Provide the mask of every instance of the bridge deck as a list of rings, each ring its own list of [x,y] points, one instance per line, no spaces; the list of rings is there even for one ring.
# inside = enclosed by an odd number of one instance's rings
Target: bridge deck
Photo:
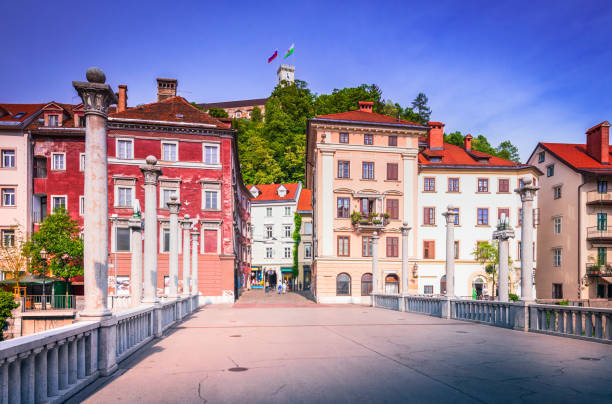
[[[233,308],[229,306],[206,307],[172,330],[168,336],[146,347],[125,362],[117,373],[75,399],[95,403],[118,402],[242,402],[397,402],[401,401],[438,402],[498,402],[514,401],[545,402],[607,402],[612,396],[612,349],[609,345],[538,334],[518,332],[489,326],[359,306],[340,306],[322,307],[315,306],[286,308],[276,307]]]

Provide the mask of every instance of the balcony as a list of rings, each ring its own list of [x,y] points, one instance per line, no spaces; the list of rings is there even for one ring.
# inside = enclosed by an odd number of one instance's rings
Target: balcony
[[[389,215],[385,213],[381,214],[376,213],[364,214],[357,212],[353,212],[351,215],[351,221],[354,228],[359,232],[365,232],[380,231],[388,225],[389,221]]]
[[[587,276],[592,277],[612,277],[612,265],[608,264],[609,265],[596,265],[588,266],[587,269]]]
[[[612,192],[599,193],[598,191],[588,191],[587,194],[587,205],[598,205],[600,204],[605,205],[612,205]]]
[[[596,226],[592,227],[587,227],[587,240],[594,242],[607,243],[612,243],[612,228],[607,228],[607,225],[605,229],[600,229]]]

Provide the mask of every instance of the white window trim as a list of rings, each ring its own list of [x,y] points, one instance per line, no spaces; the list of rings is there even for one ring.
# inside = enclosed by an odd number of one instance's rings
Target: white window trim
[[[115,151],[115,157],[118,159],[123,160],[134,159],[134,139],[132,138],[116,138]],[[119,156],[119,141],[129,141],[131,144],[131,156],[124,158]]]
[[[201,196],[202,200],[202,204],[201,209],[204,211],[221,211],[221,194],[220,189],[218,189],[203,187]],[[215,209],[210,208],[206,208],[206,192],[216,192],[217,196],[217,208]]]
[[[16,159],[17,161],[17,153],[16,149],[15,149],[5,148],[7,149],[2,149],[1,152],[0,159],[1,159],[0,163],[1,163],[0,167],[3,168],[12,169],[17,168]],[[5,152],[13,152],[13,165],[11,166],[5,166],[4,163],[5,156]]]
[[[220,151],[221,145],[220,143],[204,142],[202,144],[202,162],[207,165],[214,166],[219,166],[221,165],[220,160]],[[206,160],[206,146],[212,146],[216,147],[217,152],[216,155],[216,159],[217,163],[207,163]]]
[[[62,197],[65,198],[65,208],[67,212],[68,210],[68,200],[67,195],[51,195],[50,198],[51,212],[52,214],[55,208],[54,205],[54,198]],[[49,204],[49,199],[48,202]]]
[[[220,225],[216,224],[212,224],[202,223],[201,226],[201,231],[200,254],[203,255],[216,255],[220,254],[221,250],[221,229]],[[216,252],[205,252],[205,230],[217,230],[217,248]]]
[[[85,156],[85,153],[80,153],[79,156],[79,171],[84,172],[85,170],[85,165],[83,161],[83,157]]]
[[[57,153],[51,153],[51,171],[66,171],[66,167],[67,163],[66,158],[66,153],[64,152],[59,152]],[[63,163],[64,167],[61,169],[56,168],[55,165],[55,160],[54,156],[56,156],[57,155],[63,155]]]
[[[17,187],[2,187],[0,190],[0,198],[2,198],[1,202],[1,206],[4,207],[8,207],[12,208],[17,206]],[[8,190],[10,189],[14,190],[13,191],[13,204],[11,205],[5,205],[4,202],[4,190]]]
[[[168,209],[168,205],[164,205],[163,196],[164,190],[174,190],[176,193],[177,197],[177,201],[180,201],[180,187],[160,187],[159,194],[159,208],[164,209]]]
[[[178,162],[179,160],[179,142],[177,141],[162,140],[161,143],[161,156],[162,160],[160,161],[171,162]],[[172,144],[176,146],[176,160],[164,160],[164,145],[166,144]]]
[[[273,259],[274,257],[274,248],[272,247],[264,247],[266,248],[265,253],[265,259]],[[271,255],[272,256],[268,257],[267,250],[270,249]]]
[[[128,254],[132,251],[121,251],[117,251],[116,247],[117,239],[117,228],[129,228],[127,218],[120,218],[124,220],[119,220],[114,218],[112,219],[111,236],[111,253]],[[131,250],[131,244],[132,242],[131,237],[132,233],[130,229],[130,250]],[[109,259],[109,263],[115,264],[114,259]],[[117,224],[121,223],[121,225]]]
[[[119,188],[127,188],[131,189],[132,202],[133,204],[133,202],[135,198],[135,186],[123,185],[115,185],[114,188],[114,207],[117,208],[131,208],[132,204],[130,204],[130,206],[119,205]]]
[[[84,216],[84,205],[85,201],[84,200],[84,196],[82,195],[80,196],[79,197],[79,216]]]

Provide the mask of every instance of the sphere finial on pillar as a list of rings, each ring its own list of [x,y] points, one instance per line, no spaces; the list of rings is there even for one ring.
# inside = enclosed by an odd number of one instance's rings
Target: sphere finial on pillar
[[[150,155],[146,157],[146,163],[150,165],[155,165],[157,162],[157,158],[155,156],[151,155]]]
[[[97,67],[91,67],[87,70],[86,74],[86,78],[88,82],[93,83],[104,84],[106,80],[106,77],[103,71]]]

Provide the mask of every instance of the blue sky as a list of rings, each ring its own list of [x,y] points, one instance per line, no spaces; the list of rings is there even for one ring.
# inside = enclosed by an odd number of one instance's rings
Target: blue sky
[[[296,50],[289,62],[296,65],[296,77],[308,82],[313,92],[326,93],[334,89],[366,83],[378,83],[386,98],[407,106],[420,90],[429,96],[433,119],[446,123],[446,130],[487,135],[494,144],[508,139],[518,146],[523,159],[527,158],[538,141],[584,142],[584,130],[604,120],[612,120],[612,1],[522,1],[504,2],[478,1],[437,1],[434,7],[421,2],[361,1],[341,2],[171,1],[100,1],[4,2],[0,19],[0,37],[4,42],[0,64],[0,102],[79,102],[70,81],[84,79],[84,71],[93,64],[105,70],[110,85],[128,84],[129,105],[155,101],[155,77],[171,77],[179,79],[179,94],[191,101],[208,102],[268,96],[276,82],[277,61],[269,65],[265,62],[277,47],[282,55],[293,42]]]

